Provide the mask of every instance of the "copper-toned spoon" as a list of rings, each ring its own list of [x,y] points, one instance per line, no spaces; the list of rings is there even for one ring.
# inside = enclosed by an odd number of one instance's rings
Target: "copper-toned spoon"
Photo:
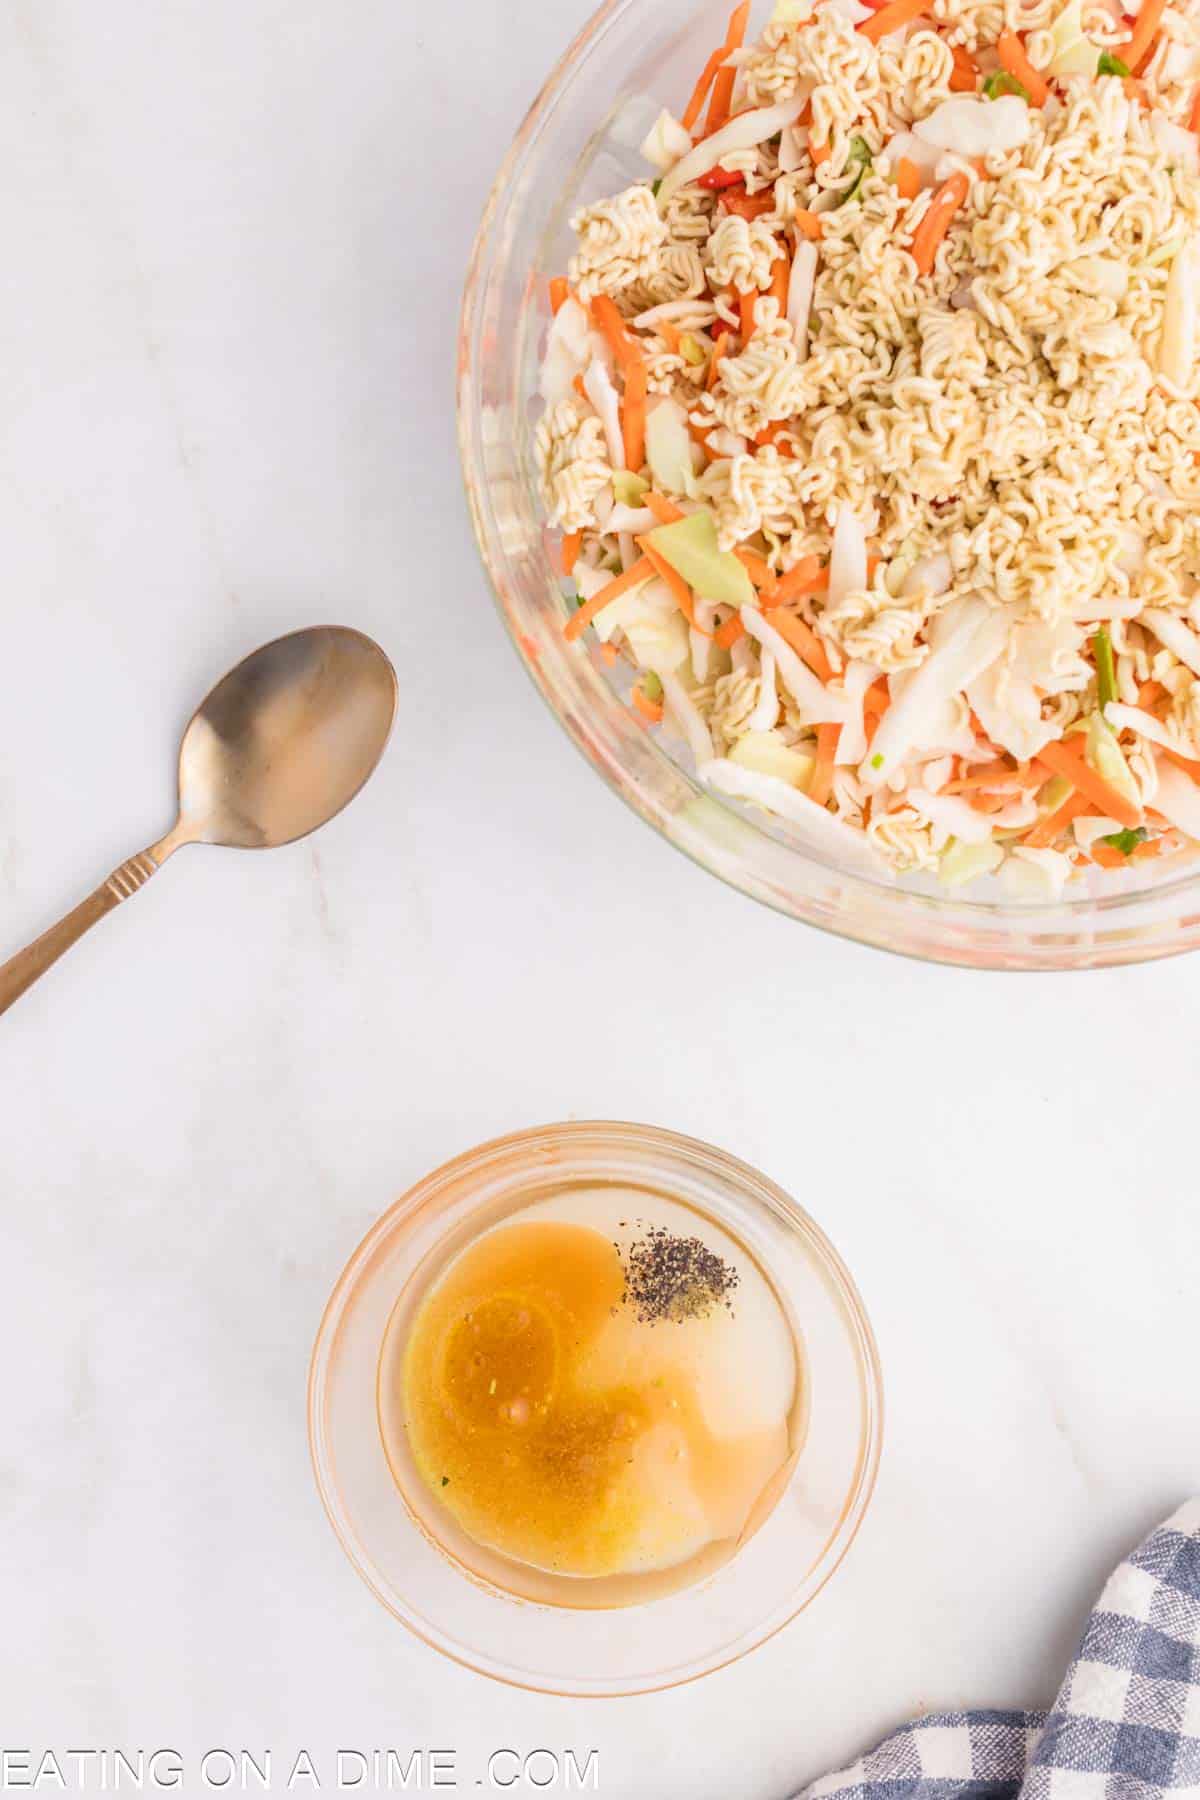
[[[0,968],[0,1014],[94,924],[141,887],[177,848],[195,842],[246,848],[275,847],[306,836],[337,814],[356,794],[373,771],[387,742],[396,709],[396,675],[385,653],[370,638],[345,627],[315,627],[282,637],[252,653],[217,684],[195,713],[184,734],[179,757],[179,817],[168,835],[128,860],[67,916]]]

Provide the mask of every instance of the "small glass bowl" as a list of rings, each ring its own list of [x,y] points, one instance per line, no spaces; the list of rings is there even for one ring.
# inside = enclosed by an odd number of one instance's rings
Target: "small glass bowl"
[[[1014,901],[995,878],[950,892],[928,875],[874,878],[814,846],[789,825],[702,788],[686,750],[652,737],[627,704],[630,672],[606,667],[597,645],[564,643],[558,534],[547,532],[532,457],[541,346],[549,318],[548,279],[564,272],[574,239],[568,224],[574,210],[646,177],[638,145],[662,106],[681,106],[710,47],[722,39],[731,0],[606,0],[560,60],[525,118],[494,186],[478,235],[465,288],[459,344],[459,440],[472,521],[498,606],[528,674],[577,746],[613,789],[643,818],[702,867],[783,913],[861,942],[933,961],[995,969],[1066,969],[1138,962],[1200,945],[1200,878],[1195,857],[1147,861],[1122,872],[1097,871],[1060,901]]]
[[[872,1332],[849,1274],[823,1233],[791,1198],[750,1167],[708,1145],[651,1127],[604,1122],[563,1124],[520,1132],[470,1151],[424,1179],[381,1217],[352,1256],[327,1305],[313,1352],[308,1399],[310,1443],[318,1488],[335,1532],[359,1574],[386,1608],[426,1642],[468,1667],[524,1688],[576,1696],[622,1695],[661,1689],[697,1678],[742,1656],[790,1621],[826,1583],[857,1532],[874,1486],[883,1431],[881,1372]],[[780,1499],[759,1529],[722,1568],[688,1588],[634,1606],[580,1611],[518,1598],[465,1569],[408,1507],[388,1465],[378,1421],[376,1380],[387,1322],[410,1281],[425,1281],[480,1230],[538,1199],[568,1187],[616,1184],[683,1201],[716,1220],[758,1260],[800,1330],[809,1406],[803,1445]]]

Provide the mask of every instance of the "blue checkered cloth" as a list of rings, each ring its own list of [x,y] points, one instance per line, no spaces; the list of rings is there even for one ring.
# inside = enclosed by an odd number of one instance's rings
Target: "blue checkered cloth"
[[[1051,1712],[985,1711],[933,1714],[908,1724],[852,1766],[809,1785],[799,1800],[1142,1800],[1200,1795],[1200,1502],[1192,1500],[1147,1539],[1111,1576],[1089,1621],[1079,1650]]]

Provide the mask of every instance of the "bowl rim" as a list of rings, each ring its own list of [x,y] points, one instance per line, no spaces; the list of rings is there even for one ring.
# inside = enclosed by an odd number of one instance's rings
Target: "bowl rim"
[[[493,599],[519,663],[568,738],[627,806],[698,867],[740,893],[832,936],[920,962],[999,972],[1074,972],[1161,960],[1200,947],[1200,876],[1195,867],[1152,888],[1006,907],[997,903],[902,890],[840,868],[770,831],[702,783],[653,739],[651,752],[675,778],[758,838],[777,844],[815,876],[835,878],[847,893],[866,893],[881,910],[870,919],[845,907],[832,911],[791,887],[786,895],[740,864],[736,872],[705,853],[696,838],[686,843],[672,827],[672,816],[590,738],[584,717],[567,715],[555,700],[506,603],[504,573],[487,516],[489,480],[483,464],[476,395],[470,384],[499,215],[518,184],[514,178],[577,64],[612,23],[645,0],[603,0],[560,55],[529,105],[488,193],[471,250],[461,299],[457,345],[456,414],[460,467],[476,545]],[[1136,906],[1164,906],[1177,899],[1193,901],[1184,914],[1150,922],[1128,919]],[[929,929],[902,942],[888,929],[902,909],[911,928],[922,919]]]
[[[325,1515],[346,1557],[375,1599],[416,1638],[462,1667],[521,1690],[580,1699],[624,1698],[684,1686],[731,1665],[769,1641],[807,1609],[838,1569],[858,1534],[876,1487],[884,1443],[885,1397],[880,1351],[863,1299],[845,1261],[820,1225],[793,1196],[750,1163],[706,1141],[662,1127],[612,1119],[573,1119],[523,1128],[485,1141],[447,1160],[409,1186],[373,1221],[346,1261],[323,1308],[311,1351],[306,1388],[307,1437],[314,1481]],[[798,1235],[837,1303],[860,1377],[862,1412],[857,1462],[836,1522],[786,1614],[757,1632],[749,1631],[728,1652],[696,1669],[668,1672],[666,1679],[586,1686],[572,1685],[570,1676],[527,1678],[445,1640],[377,1579],[373,1560],[360,1544],[333,1473],[324,1406],[330,1364],[343,1314],[383,1244],[442,1190],[514,1153],[524,1155],[533,1167],[540,1152],[575,1143],[601,1148],[605,1141],[650,1157],[688,1160],[735,1187],[743,1199],[757,1206],[772,1205],[784,1216],[788,1230]],[[404,1502],[413,1529],[422,1529]]]

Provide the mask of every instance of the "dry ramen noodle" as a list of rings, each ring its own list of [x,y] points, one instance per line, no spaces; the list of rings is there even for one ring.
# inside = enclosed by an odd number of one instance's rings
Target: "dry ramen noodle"
[[[649,178],[575,216],[576,251],[553,289],[535,459],[573,594],[568,639],[590,632],[639,670],[633,705],[684,738],[709,786],[798,823],[834,853],[882,871],[930,871],[952,886],[995,871],[1014,892],[1055,896],[1092,865],[1115,869],[1194,847],[1200,825],[1200,425],[1196,355],[1200,168],[1200,7],[1146,0],[1132,17],[1114,0],[894,0],[874,10],[853,0],[781,0],[758,42],[745,42],[748,5],[739,6],[679,119],[664,111],[644,144]]]

